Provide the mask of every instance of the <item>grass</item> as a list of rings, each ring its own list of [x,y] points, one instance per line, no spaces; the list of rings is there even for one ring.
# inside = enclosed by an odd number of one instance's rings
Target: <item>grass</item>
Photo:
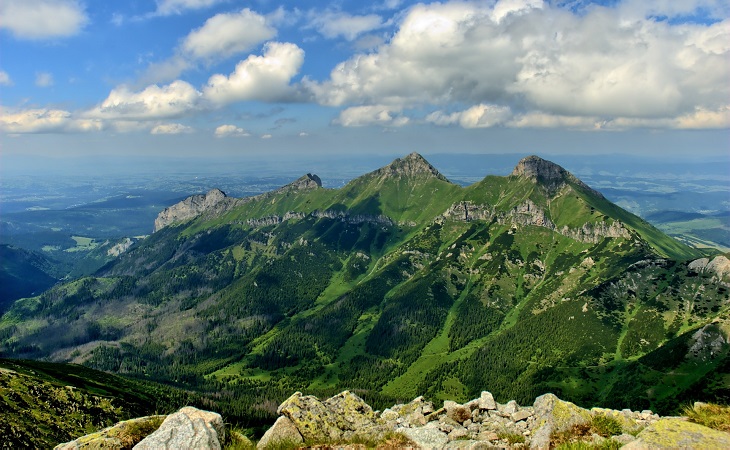
[[[606,438],[624,433],[620,422],[615,417],[599,414],[592,417],[589,423],[574,426],[568,430],[551,435],[551,448],[566,450],[601,449],[613,449],[618,448],[622,445],[615,441],[608,439],[599,444],[587,441],[587,439],[591,439],[594,434]]]
[[[717,404],[707,403],[697,403],[693,406],[688,406],[683,409],[683,414],[687,416],[690,421],[707,427],[726,432],[730,432],[730,406],[725,406]]]
[[[525,435],[504,431],[497,433],[498,437],[512,445],[520,443],[521,444],[525,443]]]

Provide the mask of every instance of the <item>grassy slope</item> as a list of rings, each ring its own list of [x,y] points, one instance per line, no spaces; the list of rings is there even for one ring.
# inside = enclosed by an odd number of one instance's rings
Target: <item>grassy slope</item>
[[[49,448],[61,442],[65,442],[122,420],[157,413],[168,413],[192,400],[190,396],[159,385],[134,381],[81,366],[30,361],[0,359],[0,432],[5,446],[20,448]]]

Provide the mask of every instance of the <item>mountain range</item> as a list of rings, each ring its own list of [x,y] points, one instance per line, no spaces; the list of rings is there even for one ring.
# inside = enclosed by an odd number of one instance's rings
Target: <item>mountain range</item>
[[[431,399],[467,400],[488,389],[498,398],[527,402],[548,391],[579,404],[671,412],[686,400],[730,401],[730,314],[730,263],[726,255],[706,254],[669,237],[640,218],[615,205],[563,168],[533,155],[520,161],[509,176],[489,176],[465,188],[452,183],[416,152],[335,189],[323,188],[320,178],[310,173],[279,189],[252,197],[232,198],[216,188],[164,209],[155,222],[155,233],[132,246],[93,275],[55,286],[39,296],[17,300],[0,321],[0,352],[6,357],[72,362],[115,373],[167,383],[209,394],[241,417],[272,417],[276,406],[294,390],[323,393],[353,388],[374,405],[424,394]]]

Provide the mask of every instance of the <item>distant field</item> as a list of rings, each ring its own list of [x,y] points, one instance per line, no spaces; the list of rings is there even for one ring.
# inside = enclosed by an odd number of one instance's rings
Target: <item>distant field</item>
[[[674,237],[696,248],[714,248],[724,252],[730,252],[730,218],[725,214],[709,216],[704,216],[684,221],[682,215],[676,214],[677,221],[670,220],[662,223],[655,223],[655,226],[669,235]]]

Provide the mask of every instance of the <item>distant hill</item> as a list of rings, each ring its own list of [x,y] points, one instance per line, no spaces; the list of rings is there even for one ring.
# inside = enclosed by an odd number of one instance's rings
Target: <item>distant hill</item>
[[[0,244],[0,312],[6,311],[16,299],[36,295],[53,285],[57,280],[48,273],[52,271],[53,263],[40,253],[25,250],[8,245]]]
[[[168,207],[157,216],[154,232],[91,276],[59,285],[34,298],[18,300],[0,321],[0,351],[6,356],[78,362],[99,369],[225,395],[247,414],[273,415],[282,394],[294,390],[322,393],[353,389],[377,406],[425,393],[431,399],[467,400],[488,389],[501,401],[527,402],[548,391],[580,404],[670,412],[681,400],[714,400],[728,398],[725,377],[730,376],[729,311],[730,263],[725,255],[707,255],[672,238],[640,218],[620,208],[560,166],[535,156],[522,159],[508,176],[488,176],[466,188],[451,182],[419,154],[412,153],[337,189],[324,188],[318,176],[309,173],[277,190],[246,198],[231,198],[216,188]]]

